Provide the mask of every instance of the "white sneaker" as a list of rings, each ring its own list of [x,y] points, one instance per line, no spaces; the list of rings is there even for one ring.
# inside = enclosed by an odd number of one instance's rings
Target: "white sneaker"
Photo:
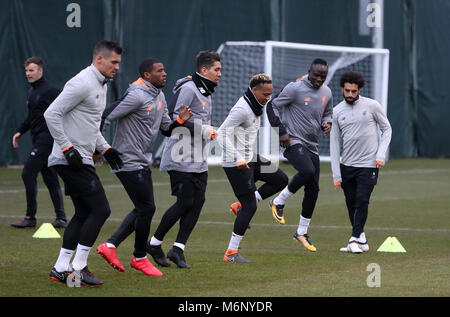
[[[367,241],[364,243],[358,242],[358,244],[360,248],[363,252],[368,252],[369,250],[369,246],[367,242]]]
[[[339,251],[342,252],[349,252],[348,248],[346,247],[342,247],[344,248],[340,248]]]
[[[343,252],[348,252],[358,254],[363,252],[359,245],[356,241],[352,241],[344,248],[340,248],[340,251]]]

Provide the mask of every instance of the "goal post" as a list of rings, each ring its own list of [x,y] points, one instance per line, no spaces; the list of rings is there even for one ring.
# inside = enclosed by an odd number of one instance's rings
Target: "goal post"
[[[337,105],[343,99],[339,81],[341,75],[344,71],[353,70],[361,72],[367,83],[360,94],[376,100],[381,104],[383,111],[387,114],[388,83],[389,69],[389,49],[384,49],[323,45],[283,42],[276,41],[254,42],[244,41],[240,42],[230,41],[220,45],[218,52],[221,56],[222,76],[213,98],[212,125],[219,127],[228,114],[231,108],[247,88],[249,80],[254,74],[264,72],[272,77],[274,89],[274,95],[280,92],[288,83],[296,80],[306,74],[312,61],[316,58],[321,58],[327,60],[329,67],[329,72],[325,83],[330,87],[333,95],[333,106]],[[276,160],[281,157],[279,153],[278,136],[275,130],[270,126],[266,113],[264,112],[257,144],[257,151],[267,157]],[[329,161],[329,139],[321,135],[319,139],[319,153],[321,161]],[[210,154],[209,163],[216,164],[220,161],[220,154],[217,147],[212,146],[215,150]]]

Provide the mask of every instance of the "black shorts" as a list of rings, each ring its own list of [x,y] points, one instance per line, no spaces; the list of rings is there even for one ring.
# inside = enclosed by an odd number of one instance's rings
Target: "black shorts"
[[[175,171],[168,171],[170,178],[172,195],[177,196],[181,194],[185,188],[188,188],[197,191],[205,192],[206,190],[208,174],[207,171],[199,173],[195,173]]]
[[[236,167],[224,167],[224,170],[230,183],[235,195],[237,196],[244,195],[255,192],[257,188],[255,182],[260,180],[267,181],[267,177],[277,177],[279,170],[276,166],[271,163],[271,161],[262,156],[258,154],[254,154],[252,161],[248,163],[249,169],[247,170],[241,170]],[[273,183],[277,183],[275,180]]]
[[[254,180],[253,170],[254,166],[250,165],[248,166],[251,168],[243,170],[236,167],[223,167],[235,195],[237,197],[251,193],[256,192],[256,186]]]
[[[123,185],[128,195],[133,202],[136,207],[144,206],[148,207],[149,206],[153,208],[154,204],[154,195],[152,179],[152,173],[149,167],[140,170],[130,171],[125,171],[117,172],[116,175],[119,179]]]
[[[248,163],[248,166],[252,169],[254,181],[260,180],[261,178],[261,174],[265,174],[274,173],[278,170],[278,167],[274,165],[271,161],[264,157],[259,155],[260,154],[254,154],[253,157],[252,161]]]
[[[72,196],[89,195],[104,191],[103,187],[97,174],[94,167],[90,165],[83,164],[81,168],[74,168],[70,166],[66,165],[56,165],[54,166],[56,170],[59,175],[63,180],[65,185],[65,194]]]

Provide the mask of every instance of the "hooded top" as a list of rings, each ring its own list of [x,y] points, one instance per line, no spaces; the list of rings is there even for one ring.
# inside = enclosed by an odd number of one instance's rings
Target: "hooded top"
[[[172,118],[177,116],[181,103],[186,107],[190,107],[193,116],[184,124],[185,127],[176,128],[173,132],[171,137],[167,141],[163,151],[160,167],[160,171],[177,171],[198,173],[208,171],[207,159],[210,139],[211,123],[211,114],[212,100],[211,95],[214,91],[216,84],[196,73],[192,76],[184,77],[176,82],[174,90],[174,96],[169,105],[169,112]]]

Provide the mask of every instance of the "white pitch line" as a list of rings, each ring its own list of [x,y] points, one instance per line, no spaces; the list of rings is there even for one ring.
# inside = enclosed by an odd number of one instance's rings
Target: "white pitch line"
[[[26,189],[8,189],[4,190],[0,190],[0,194],[22,193],[24,193]],[[104,189],[112,189],[123,188],[123,184],[110,184],[106,185],[103,185]],[[154,182],[152,187],[155,187],[170,186],[170,182]],[[229,181],[226,179],[211,179],[207,181],[209,182],[207,183],[224,183]],[[44,186],[40,187],[42,188],[38,188],[38,192],[48,192],[48,189]]]
[[[384,227],[367,227],[368,231],[398,231],[409,232],[446,233],[450,233],[450,229],[443,229],[421,228],[406,228]],[[350,224],[349,226],[338,226],[316,225],[311,225],[310,227],[311,229],[334,230],[351,230]],[[259,224],[251,223],[251,227],[272,227],[274,226],[278,228],[288,227],[289,228],[297,228],[297,224],[290,224],[280,225],[276,223],[270,224]],[[229,226],[233,226],[235,222],[227,222],[205,221],[198,221],[197,224],[200,225],[212,225]],[[0,215],[0,218],[7,219],[19,219],[24,216],[12,215]],[[123,218],[108,218],[106,222],[112,222],[119,223],[123,221]],[[37,220],[50,220],[54,218],[48,217],[41,217]],[[152,222],[155,223],[159,223],[161,219],[153,219]]]
[[[436,232],[449,233],[450,229],[443,229],[421,228],[401,228],[379,227],[367,227],[370,232],[370,230],[381,231],[400,231],[423,232]],[[310,225],[310,228],[315,229],[322,229],[327,230],[331,229],[336,230],[350,230],[352,226],[337,226],[315,225]],[[284,227],[288,227],[297,228],[298,225],[291,224],[279,225],[275,223],[273,224],[255,224],[251,223],[251,227],[268,227],[277,226],[280,228]],[[199,221],[198,224],[209,225],[234,225],[234,222],[217,222]]]
[[[416,169],[412,170],[396,170],[388,171],[390,170],[382,171],[382,175],[387,175],[385,176],[394,175],[413,175],[422,174],[445,173],[449,173],[448,169]],[[0,190],[0,194],[4,194],[21,193],[25,192],[24,188],[19,189],[8,189]],[[107,185],[103,185],[105,189],[110,189],[123,188],[122,184],[111,184]],[[225,183],[229,181],[225,178],[221,179],[209,179],[207,183]],[[157,182],[153,183],[153,187],[170,186],[170,182]],[[321,173],[321,178],[332,177],[332,173]],[[44,187],[37,190],[40,192],[44,192],[49,190]],[[19,185],[19,182],[15,183]]]

